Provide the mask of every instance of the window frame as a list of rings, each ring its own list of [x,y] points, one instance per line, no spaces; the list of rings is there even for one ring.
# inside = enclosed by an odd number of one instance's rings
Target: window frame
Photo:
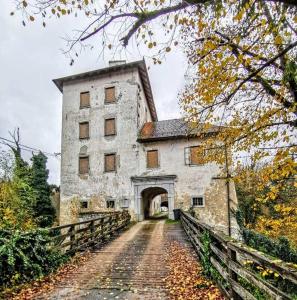
[[[78,173],[80,176],[89,175],[90,171],[90,159],[89,155],[80,155],[78,161]],[[85,173],[81,173],[80,164],[80,159],[88,159],[88,171]]]
[[[116,172],[117,170],[117,156],[116,152],[112,152],[110,153],[105,153],[104,156],[104,173],[109,173]],[[113,155],[115,157],[114,162],[114,170],[107,170],[106,167],[106,158],[107,156],[111,156]]]
[[[113,84],[113,86],[106,86],[104,89],[104,104],[113,104],[117,102],[116,93],[116,88]],[[107,101],[106,92],[109,89],[114,89],[114,100],[112,101]]]
[[[79,108],[82,109],[86,108],[90,108],[91,97],[90,96],[90,91],[83,91],[85,92],[80,92],[80,104]],[[88,103],[89,101],[88,105],[82,105],[82,98],[81,98],[83,94],[87,94],[89,95],[89,99]]]
[[[106,208],[109,209],[115,209],[116,207],[116,203],[114,199],[107,199],[106,202]],[[109,207],[108,203],[110,203],[113,202],[113,207]]]
[[[121,208],[124,209],[128,209],[130,204],[130,202],[128,198],[122,198],[121,203]]]
[[[202,146],[199,145],[194,145],[186,147],[184,149],[185,162],[185,165],[193,167],[200,166],[204,165],[204,163],[193,163],[192,160],[192,156],[191,149],[194,148],[198,147],[198,148]],[[205,154],[206,153],[202,154],[205,155]]]
[[[86,200],[81,200],[80,203],[80,209],[88,209],[89,207],[89,202]]]
[[[116,118],[114,117],[108,117],[104,119],[104,135],[105,137],[112,136],[116,136],[117,134]],[[106,131],[106,121],[108,121],[109,120],[114,120],[114,133],[112,134],[107,134]]]
[[[88,121],[82,121],[84,122],[79,122],[79,138],[80,140],[89,139],[90,137],[90,122]],[[87,124],[88,128],[88,136],[85,137],[81,137],[81,125],[85,125],[83,124]]]
[[[191,206],[195,208],[197,207],[197,208],[201,207],[201,208],[205,207],[205,197],[202,195],[194,195],[196,196],[192,196],[191,199]],[[203,203],[202,205],[196,204],[198,205],[194,205],[194,199],[196,198],[201,198]],[[199,201],[198,199],[197,201]]]
[[[148,149],[150,150],[146,150],[146,168],[149,169],[156,169],[160,168],[160,162],[159,149]],[[149,167],[148,164],[148,153],[151,152],[157,152],[157,166],[155,167]]]

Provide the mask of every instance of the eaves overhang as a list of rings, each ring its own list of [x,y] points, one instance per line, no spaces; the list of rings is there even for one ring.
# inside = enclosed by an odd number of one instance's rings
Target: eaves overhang
[[[139,73],[144,91],[152,118],[153,121],[158,121],[158,119],[154,101],[150,82],[145,61],[144,60],[140,60],[134,62],[122,64],[117,65],[105,68],[95,70],[77,74],[55,79],[53,81],[59,90],[63,93],[63,84],[74,81],[84,80],[92,78],[96,78],[107,75],[112,73],[124,71],[130,69],[137,68]]]

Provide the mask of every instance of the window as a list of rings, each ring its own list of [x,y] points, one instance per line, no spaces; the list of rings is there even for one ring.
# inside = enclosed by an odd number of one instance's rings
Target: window
[[[129,206],[129,199],[122,199],[121,207],[124,208],[128,208]]]
[[[109,119],[105,119],[105,136],[109,136],[117,134],[116,133],[116,129],[115,118],[111,118]]]
[[[109,208],[115,208],[115,201],[113,200],[107,200],[106,203],[106,207]]]
[[[150,150],[148,151],[147,152],[147,168],[158,168],[159,164],[158,157],[158,150]]]
[[[105,103],[114,103],[116,101],[115,92],[115,87],[107,87],[109,88],[105,88]]]
[[[88,208],[88,202],[86,201],[81,201],[80,204],[81,209],[85,209]]]
[[[84,139],[89,138],[89,122],[81,122],[83,123],[79,123],[79,137],[80,139]]]
[[[116,154],[114,153],[112,154],[105,154],[105,172],[111,172],[116,171]]]
[[[79,174],[88,174],[89,172],[89,157],[87,156],[85,157],[79,157]]]
[[[83,92],[81,93],[80,94],[80,108],[85,108],[90,107],[90,93],[88,92]]]
[[[197,207],[204,207],[204,198],[202,196],[196,197],[197,196],[193,197],[192,198],[192,206]]]
[[[200,165],[204,163],[203,159],[204,155],[204,152],[200,150],[202,150],[203,149],[199,146],[191,146],[193,147],[189,147],[185,148],[185,164],[188,165]]]

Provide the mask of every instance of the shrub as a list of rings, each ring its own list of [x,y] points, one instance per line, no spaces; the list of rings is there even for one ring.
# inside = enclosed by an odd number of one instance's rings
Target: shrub
[[[58,268],[61,264],[67,260],[67,257],[50,245],[50,239],[48,231],[43,229],[26,232],[22,232],[18,230],[13,231],[5,230],[0,230],[0,284],[2,288],[8,287],[29,281],[33,279],[39,278],[52,272]]]
[[[243,238],[246,244],[251,247],[287,262],[297,263],[297,250],[292,247],[288,239],[284,237],[279,237],[276,241],[264,235],[248,229],[243,228]]]

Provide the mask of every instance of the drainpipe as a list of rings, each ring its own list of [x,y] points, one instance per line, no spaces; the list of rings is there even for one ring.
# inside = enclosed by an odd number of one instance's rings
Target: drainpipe
[[[231,238],[231,223],[230,206],[230,201],[231,203],[230,194],[230,179],[231,177],[229,171],[228,154],[227,147],[225,144],[225,159],[226,175],[226,179],[227,197],[227,209],[228,227],[228,234]]]

